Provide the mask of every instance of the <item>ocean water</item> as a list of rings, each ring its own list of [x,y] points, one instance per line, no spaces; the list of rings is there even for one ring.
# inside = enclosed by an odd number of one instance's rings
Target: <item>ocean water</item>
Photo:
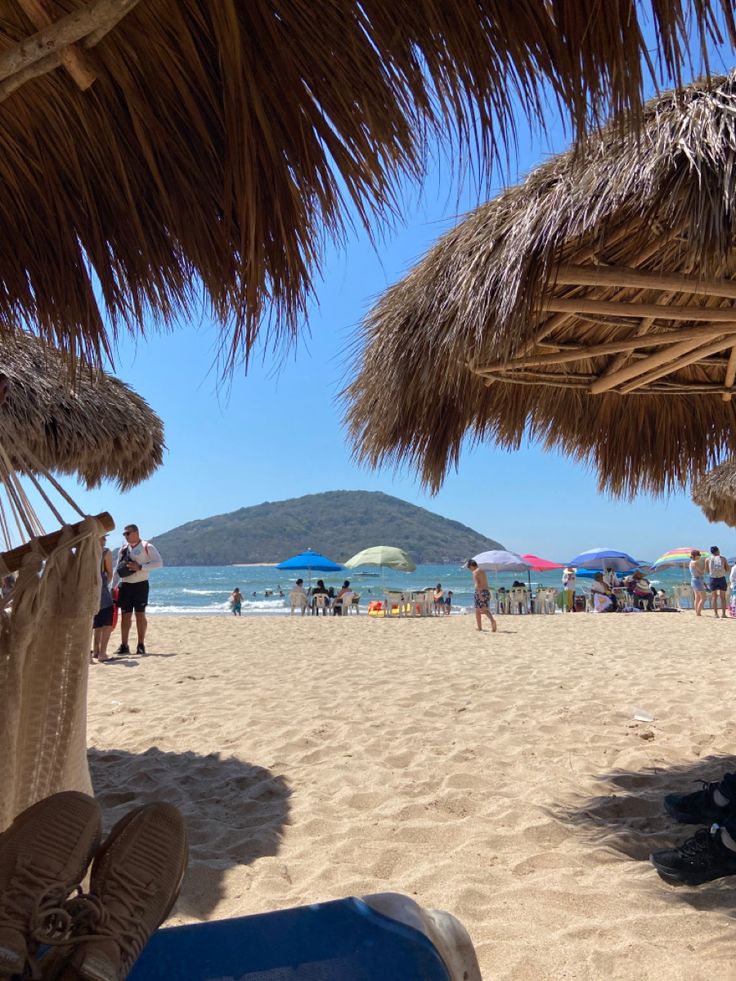
[[[206,567],[166,567],[151,574],[151,586],[148,612],[153,615],[178,614],[215,614],[230,615],[227,600],[234,587],[239,587],[245,598],[242,611],[244,615],[281,615],[289,613],[288,596],[296,578],[301,577],[308,585],[309,573],[286,573],[271,566],[210,566]],[[471,608],[473,599],[472,578],[468,571],[457,565],[420,565],[414,573],[400,573],[389,570],[346,571],[329,574],[314,574],[311,579],[323,578],[327,587],[334,586],[337,591],[345,578],[350,580],[352,588],[361,595],[361,609],[365,610],[371,599],[381,599],[385,589],[411,590],[434,588],[440,582],[445,591],[453,590],[453,604],[456,611]],[[679,570],[668,570],[650,577],[653,584],[663,587],[690,579]],[[507,574],[488,573],[489,583],[495,588],[502,586],[509,588],[514,580],[527,581],[527,573]],[[531,573],[532,585],[561,587],[561,570],[548,573]],[[580,579],[581,586],[590,580]]]

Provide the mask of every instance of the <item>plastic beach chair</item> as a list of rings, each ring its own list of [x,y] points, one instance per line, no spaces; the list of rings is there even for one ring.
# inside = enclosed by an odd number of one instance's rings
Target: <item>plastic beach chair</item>
[[[463,926],[450,914],[423,909],[410,899],[394,893],[359,898],[351,898],[233,919],[159,930],[148,943],[129,976],[129,981],[259,981],[457,981],[482,981],[473,946]]]

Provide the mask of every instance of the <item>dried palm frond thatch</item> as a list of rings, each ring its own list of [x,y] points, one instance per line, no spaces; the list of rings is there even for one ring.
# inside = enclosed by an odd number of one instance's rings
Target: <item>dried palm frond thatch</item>
[[[694,482],[692,490],[692,499],[701,509],[708,520],[714,522],[719,521],[724,522],[732,527],[736,527],[736,461],[729,460],[712,469],[702,477]]]
[[[19,474],[35,469],[28,464],[27,451],[47,470],[79,476],[90,488],[106,478],[115,481],[121,489],[128,489],[150,476],[161,464],[165,447],[162,422],[145,401],[121,381],[99,370],[79,365],[73,369],[61,354],[34,337],[18,332],[15,336],[0,339],[0,367],[7,381],[7,396],[0,406],[0,442],[12,465]]]
[[[607,110],[639,109],[644,78],[656,72],[641,26],[650,18],[657,35],[659,66],[676,77],[691,48],[697,52],[722,34],[736,44],[732,0],[655,0],[584,4],[561,0],[405,0],[0,0],[0,330],[24,322],[61,348],[96,357],[112,343],[96,298],[97,289],[114,331],[125,325],[137,331],[146,312],[169,323],[183,315],[197,315],[203,294],[220,322],[233,324],[226,350],[248,352],[264,319],[273,323],[276,339],[295,335],[327,236],[340,240],[352,213],[363,223],[394,216],[400,208],[400,177],[423,174],[428,137],[455,132],[462,152],[479,150],[486,160],[514,136],[516,110],[543,122],[549,96],[565,108],[578,133]]]
[[[364,348],[358,376],[346,390],[347,420],[358,458],[372,465],[408,462],[434,490],[440,486],[448,466],[457,463],[463,441],[493,440],[504,448],[518,448],[526,437],[593,464],[602,487],[620,494],[676,488],[736,448],[736,258],[736,74],[697,83],[649,102],[637,133],[610,127],[578,149],[554,158],[451,230],[401,282],[389,289],[369,313],[358,342]]]

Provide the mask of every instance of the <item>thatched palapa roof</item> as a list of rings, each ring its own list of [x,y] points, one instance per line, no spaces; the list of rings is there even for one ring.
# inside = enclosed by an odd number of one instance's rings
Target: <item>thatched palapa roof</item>
[[[736,224],[736,73],[659,97],[648,104],[639,133],[609,127],[583,147],[555,157],[452,229],[403,280],[388,290],[369,313],[359,341],[364,347],[359,374],[345,393],[348,422],[358,458],[373,464],[409,462],[435,490],[450,465],[456,464],[464,439],[494,441],[502,447],[517,449],[526,437],[592,463],[602,486],[618,494],[678,487],[736,449]]]
[[[96,285],[113,326],[138,330],[146,312],[173,323],[178,316],[200,314],[200,283],[217,319],[232,323],[231,348],[248,351],[264,318],[273,318],[277,333],[292,336],[301,320],[326,237],[341,238],[351,209],[367,224],[398,211],[401,175],[422,176],[428,136],[456,131],[461,149],[478,148],[487,159],[514,129],[513,112],[520,110],[543,121],[548,93],[566,108],[578,131],[605,108],[637,110],[650,57],[640,23],[652,19],[666,71],[677,74],[689,48],[684,26],[693,13],[696,51],[720,28],[736,41],[732,0],[655,0],[645,3],[599,3],[595,8],[562,0],[452,0],[360,0],[0,0],[0,330],[24,321],[60,347],[96,355],[112,342],[95,295]]]
[[[26,454],[27,449],[45,469],[60,473],[77,475],[90,487],[105,479],[113,480],[123,489],[128,489],[150,476],[161,464],[165,446],[162,422],[144,400],[121,381],[105,373],[78,365],[73,369],[60,354],[36,338],[18,332],[14,337],[0,340],[0,367],[7,381],[7,396],[0,406],[0,442],[12,465],[19,474],[29,470]]]
[[[694,483],[692,491],[692,499],[701,509],[709,521],[722,521],[732,527],[736,527],[736,461],[728,460],[714,468]]]

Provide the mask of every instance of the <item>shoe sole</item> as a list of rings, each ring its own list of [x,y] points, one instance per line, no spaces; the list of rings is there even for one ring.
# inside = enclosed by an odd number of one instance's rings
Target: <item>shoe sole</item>
[[[99,962],[85,967],[84,963],[78,968],[67,965],[68,958],[75,951],[73,947],[67,950],[52,951],[44,961],[45,969],[42,974],[44,981],[118,981],[118,978],[100,971]],[[93,865],[97,865],[104,860],[110,850],[129,827],[132,822],[144,812],[161,807],[159,803],[152,803],[136,808],[123,817],[115,826],[112,832],[95,854]],[[178,898],[188,865],[188,839],[185,830],[180,867],[172,898],[156,929],[167,919]]]
[[[662,879],[669,884],[675,886],[698,886],[718,879],[736,875],[736,871],[727,873],[689,873],[666,869],[658,865],[650,855],[650,860],[655,869]]]
[[[64,804],[73,806],[79,827],[77,838],[81,840],[85,835],[90,836],[86,857],[80,854],[78,868],[69,870],[69,881],[82,882],[93,855],[98,849],[102,834],[100,805],[93,798],[86,794],[74,791],[63,791],[37,802],[18,815],[0,838],[10,835],[22,825],[32,823],[37,816],[54,808],[57,816]],[[19,971],[10,968],[10,961],[3,958],[4,963],[0,962],[0,981],[16,977]],[[34,942],[28,942],[29,953],[35,953],[39,945]],[[54,813],[49,813],[45,824],[53,823]]]

